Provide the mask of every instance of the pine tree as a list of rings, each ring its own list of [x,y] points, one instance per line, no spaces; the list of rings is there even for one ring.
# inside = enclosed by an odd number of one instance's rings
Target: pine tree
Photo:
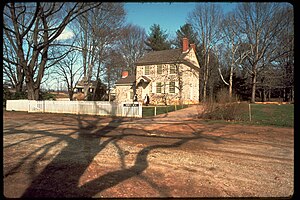
[[[190,44],[195,44],[197,48],[198,46],[199,48],[199,41],[197,39],[197,35],[194,31],[191,25],[192,24],[187,23],[182,26],[176,32],[176,37],[173,41],[172,43],[177,47],[175,48],[182,48],[182,38],[188,38]]]
[[[168,40],[168,35],[165,31],[161,29],[160,25],[156,24],[154,24],[150,27],[150,31],[151,31],[145,42],[145,44],[150,48],[147,50],[157,51],[170,49],[171,48],[171,44]]]

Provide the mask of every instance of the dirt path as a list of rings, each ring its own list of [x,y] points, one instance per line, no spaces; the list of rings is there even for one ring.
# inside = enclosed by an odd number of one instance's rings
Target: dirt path
[[[286,197],[293,194],[294,184],[294,131],[290,128],[282,128],[219,124],[209,125],[191,117],[197,113],[197,108],[192,107],[171,113],[166,116],[161,115],[154,118],[138,119],[105,118],[90,116],[64,115],[58,114],[30,114],[23,112],[4,112],[4,196],[9,197],[148,197]]]

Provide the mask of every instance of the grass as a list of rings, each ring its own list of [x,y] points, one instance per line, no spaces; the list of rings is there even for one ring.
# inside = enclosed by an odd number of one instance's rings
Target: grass
[[[156,115],[163,114],[174,111],[176,110],[174,109],[178,110],[183,108],[187,108],[189,106],[185,105],[181,106],[179,105],[170,105],[166,106],[156,106]],[[143,117],[147,117],[154,116],[155,112],[155,106],[143,106],[142,115]]]
[[[243,103],[239,105],[237,112],[234,113],[236,120],[223,120],[216,118],[221,114],[217,112],[209,114],[215,117],[208,119],[204,118],[204,122],[210,124],[218,123],[225,124],[229,123],[234,124],[260,125],[265,126],[289,127],[294,127],[294,104],[284,104],[280,105],[274,104],[251,104],[251,122],[249,116],[249,103]],[[222,112],[229,112],[232,110],[226,110]],[[220,113],[223,114],[227,113]]]
[[[284,104],[280,105],[272,104],[251,104],[252,120],[252,124],[267,125],[279,126],[288,127],[294,127],[294,104]]]
[[[241,120],[234,120],[230,121],[222,120],[211,120],[213,119],[204,120],[204,122],[209,124],[220,123],[246,124],[251,125],[273,126],[282,127],[294,127],[294,104],[284,104],[280,105],[274,104],[251,104],[251,122],[249,119],[249,104],[245,103],[239,107],[239,111],[243,114],[239,117]],[[166,106],[157,106],[156,113],[157,115],[166,113],[171,112],[175,110],[175,105],[170,105]],[[143,117],[154,116],[154,106],[143,106]],[[188,107],[186,104],[182,107],[177,105],[176,110]]]

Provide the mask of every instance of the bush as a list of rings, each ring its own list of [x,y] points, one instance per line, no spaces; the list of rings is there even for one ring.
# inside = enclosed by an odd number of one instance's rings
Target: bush
[[[227,90],[222,89],[217,93],[216,97],[216,101],[207,102],[203,104],[203,111],[199,116],[200,118],[218,120],[242,120],[244,116],[244,114],[247,108],[247,104],[238,102],[236,97],[234,97],[230,98]]]
[[[23,99],[27,99],[28,97],[28,96],[27,92],[15,92],[12,98],[14,100]]]
[[[56,95],[48,92],[44,92],[40,91],[40,98],[39,96],[40,100],[56,100]]]
[[[3,107],[6,107],[6,101],[9,100],[27,99],[27,93],[25,92],[14,92],[10,91],[10,89],[6,87],[3,87]]]

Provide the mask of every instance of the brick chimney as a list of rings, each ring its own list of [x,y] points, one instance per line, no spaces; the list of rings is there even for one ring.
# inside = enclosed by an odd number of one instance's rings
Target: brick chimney
[[[128,71],[123,71],[122,74],[122,78],[126,78],[128,75]]]
[[[196,48],[195,44],[190,44],[190,47],[193,48],[193,49],[196,54]]]
[[[189,42],[188,38],[183,38],[182,41],[182,50],[183,52],[187,52],[189,48]]]

